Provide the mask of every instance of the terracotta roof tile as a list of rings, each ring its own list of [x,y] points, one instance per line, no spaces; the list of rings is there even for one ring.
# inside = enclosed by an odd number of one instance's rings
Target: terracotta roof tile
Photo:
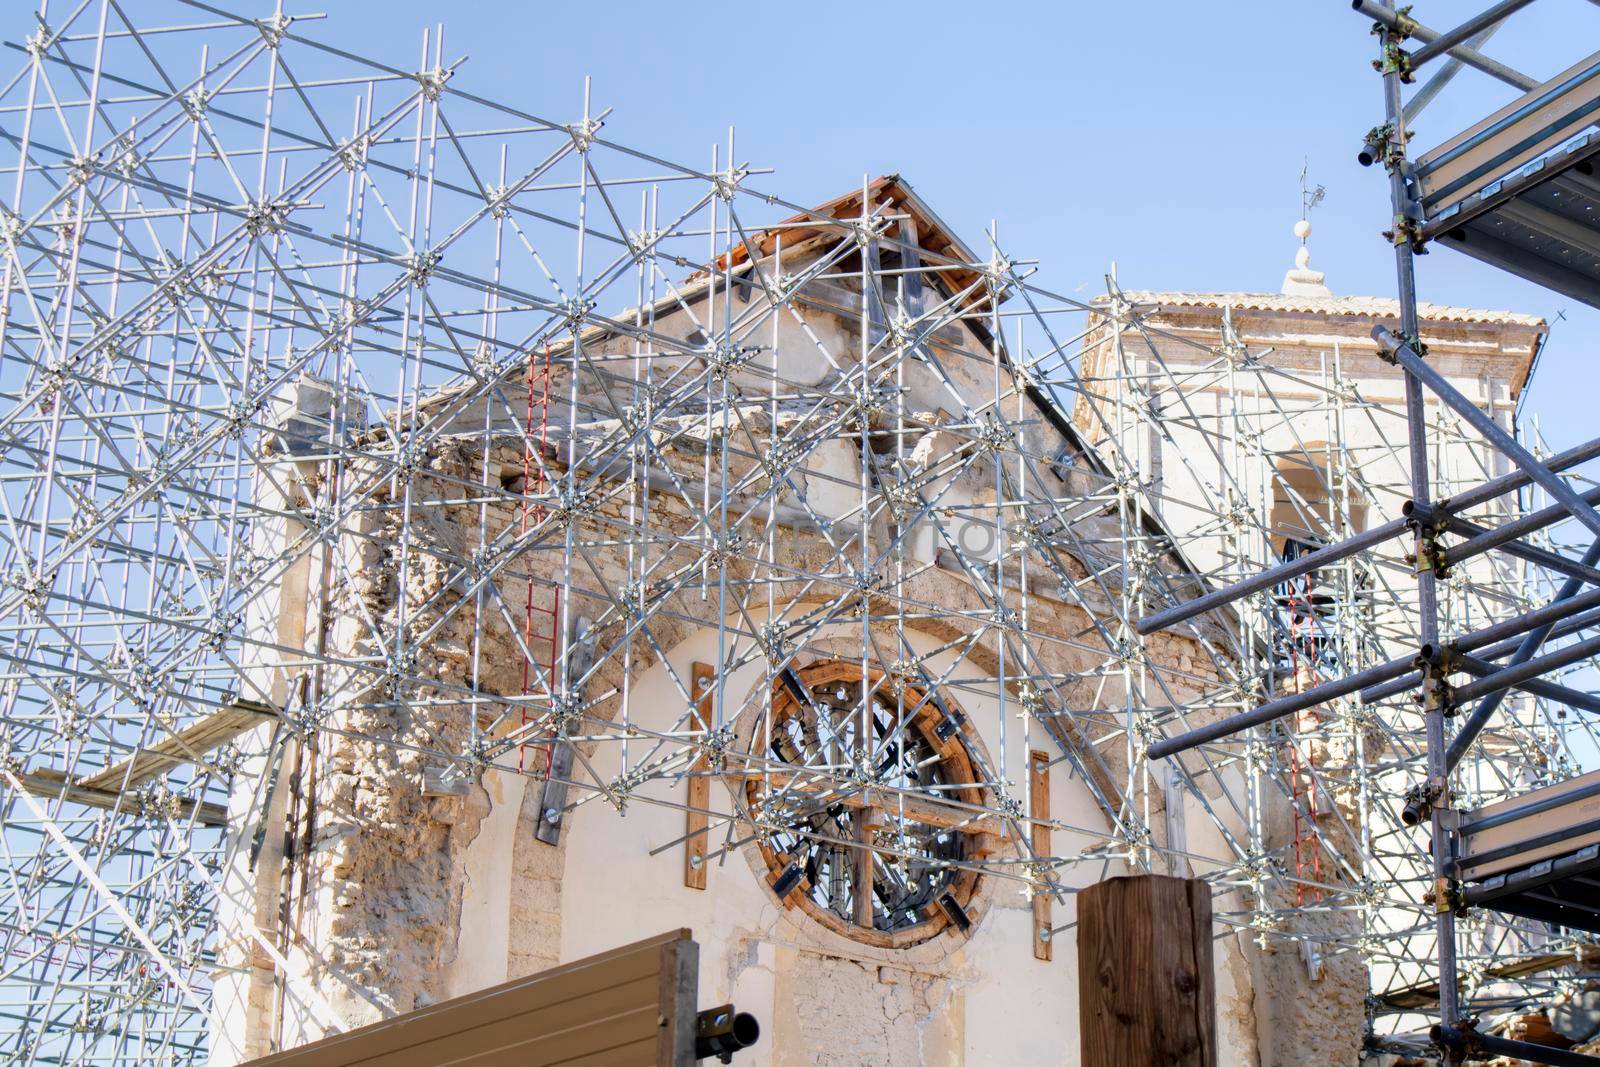
[[[1138,291],[1128,291],[1123,294],[1134,305],[1158,305],[1170,307],[1214,308],[1231,307],[1237,310],[1316,314],[1376,318],[1398,318],[1398,300],[1386,298],[1349,296],[1328,297],[1295,296],[1272,293],[1223,292],[1217,293]],[[1544,328],[1547,322],[1539,316],[1501,310],[1485,310],[1421,303],[1417,308],[1423,320]]]

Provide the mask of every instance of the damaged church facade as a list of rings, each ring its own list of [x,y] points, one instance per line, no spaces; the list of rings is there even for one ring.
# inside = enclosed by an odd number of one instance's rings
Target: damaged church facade
[[[1600,596],[1566,516],[1600,533],[1582,472],[1600,442],[1549,449],[1525,403],[1548,330],[1536,316],[1416,303],[1404,244],[1398,302],[1335,294],[1311,265],[1305,216],[1294,266],[1273,293],[1055,287],[1033,234],[950,224],[902,177],[872,179],[824,203],[748,159],[732,134],[695,164],[634,147],[600,91],[518,84],[511,103],[476,93],[435,26],[412,59],[364,57],[361,17],[144,0],[15,11],[14,74],[0,90],[6,186],[0,304],[0,817],[4,822],[0,1059],[26,1064],[244,1063],[495,986],[614,951],[671,982],[633,973],[629,1030],[587,1032],[678,1058],[699,1010],[732,1003],[761,1023],[746,1065],[1071,1063],[1115,985],[1095,963],[1092,908],[1106,886],[1182,884],[1191,919],[1170,987],[1214,992],[1217,1047],[1234,1067],[1415,1057],[1519,1033],[1594,1038],[1536,1007],[1582,1005],[1598,953],[1548,886],[1587,874],[1514,849],[1522,822],[1598,796],[1589,682]],[[1600,303],[1600,265],[1555,238],[1584,231],[1600,204],[1587,156],[1552,143],[1514,182],[1452,181],[1445,213],[1472,189],[1533,200],[1433,216],[1430,243],[1530,263],[1573,299]],[[1595,151],[1595,59],[1510,107],[1551,137],[1541,94],[1568,100],[1562,127]],[[1377,127],[1366,154],[1395,166],[1409,129]],[[1404,37],[1421,23],[1366,0],[1360,8]],[[1211,1023],[1154,996],[1143,1018]],[[566,990],[564,1005],[605,1018],[615,1002]],[[1471,137],[1526,139],[1497,116]],[[1562,862],[1600,863],[1588,836]]]
[[[1069,319],[1041,312],[1011,265],[974,253],[902,179],[889,177],[733,242],[698,270],[644,285],[629,308],[581,307],[514,363],[386,409],[340,384],[306,376],[279,410],[256,536],[265,555],[314,535],[318,508],[337,500],[349,521],[299,561],[249,621],[270,634],[248,672],[297,732],[260,727],[230,801],[239,840],[221,900],[213,1063],[232,1063],[475,990],[681,925],[701,941],[701,1002],[733,1002],[763,1021],[749,1064],[1076,1063],[1075,889],[1142,869],[1210,878],[1217,898],[1216,985],[1223,1062],[1256,1066],[1353,1057],[1371,1023],[1368,984],[1406,986],[1430,946],[1363,952],[1416,905],[1372,890],[1408,861],[1362,798],[1407,738],[1354,705],[1313,709],[1234,755],[1150,763],[1141,752],[1162,721],[1202,724],[1398,641],[1403,560],[1372,556],[1173,634],[1136,638],[1130,620],[1218,581],[1396,514],[1406,495],[1399,375],[1364,337],[1392,306],[1296,290],[1274,295],[1113,293]],[[1437,308],[1424,328],[1444,371],[1508,424],[1545,332],[1528,316]],[[1469,431],[1441,455],[1440,486],[1481,481],[1484,460]],[[1461,612],[1495,611],[1515,576],[1473,572],[1460,582]]]

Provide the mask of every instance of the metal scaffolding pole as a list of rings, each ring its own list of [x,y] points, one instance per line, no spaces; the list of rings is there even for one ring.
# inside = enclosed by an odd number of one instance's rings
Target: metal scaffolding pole
[[[1506,472],[1487,458],[1506,438],[1478,422],[1443,434],[1410,368],[1405,406],[1364,396],[1354,365],[1372,363],[1360,331],[1278,362],[1234,302],[1171,310],[1111,278],[1094,301],[1053,290],[993,232],[974,250],[900,177],[878,178],[821,205],[796,203],[732,141],[671,159],[613,139],[602,86],[513,104],[480,93],[434,27],[413,57],[365,56],[358,18],[298,16],[277,4],[86,0],[2,16],[15,67],[0,96],[0,837],[0,1057],[21,1064],[203,1063],[232,1034],[206,1015],[226,1002],[267,1004],[265,1044],[290,1040],[297,1017],[332,1022],[314,977],[339,946],[320,910],[328,842],[416,826],[485,784],[514,785],[538,816],[530,848],[586,847],[573,825],[647,807],[676,814],[643,851],[684,850],[685,888],[731,875],[730,853],[772,866],[766,888],[844,928],[972,921],[952,887],[994,882],[1031,896],[1040,943],[1059,934],[1048,909],[1111,865],[1202,872],[1217,888],[1216,922],[1241,944],[1360,958],[1378,996],[1426,982],[1455,932],[1410,890],[1440,873],[1400,811],[1415,766],[1442,780],[1441,678],[1419,644],[1484,673],[1484,684],[1537,684],[1466,763],[1484,800],[1571,765],[1570,737],[1592,737],[1593,716],[1556,722],[1573,686],[1542,670],[1600,606],[1582,582],[1551,603],[1548,587],[1579,566],[1559,541],[1567,472],[1600,453],[1600,440]],[[1536,942],[1526,923],[1463,944],[1462,974]],[[1408,533],[1428,560],[1449,520],[1467,536],[1448,582],[1404,559]],[[1409,246],[1398,243],[1399,329],[1408,344],[1419,331]],[[1357,699],[1400,682],[1431,694],[1426,716]],[[391,809],[364,823],[345,786],[355,765]],[[1075,777],[1050,809],[1049,774]]]

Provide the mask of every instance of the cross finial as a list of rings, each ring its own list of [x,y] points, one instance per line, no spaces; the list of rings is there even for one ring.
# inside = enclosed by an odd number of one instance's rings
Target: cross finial
[[[1281,292],[1287,295],[1320,296],[1330,296],[1331,292],[1325,286],[1323,273],[1309,269],[1310,255],[1306,242],[1312,231],[1308,215],[1325,198],[1325,188],[1319,184],[1312,188],[1308,181],[1309,167],[1309,158],[1303,158],[1299,179],[1301,213],[1293,231],[1300,243],[1295,260],[1295,267],[1286,273]]]
[[[1308,221],[1310,211],[1320,204],[1326,194],[1325,187],[1320,184],[1316,185],[1314,189],[1310,188],[1308,183],[1309,163],[1308,157],[1303,157],[1302,167],[1299,174],[1299,181],[1301,205],[1300,217],[1302,221]]]

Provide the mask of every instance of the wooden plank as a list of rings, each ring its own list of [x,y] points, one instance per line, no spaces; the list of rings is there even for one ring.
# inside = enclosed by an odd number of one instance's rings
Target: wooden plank
[[[549,776],[542,786],[538,823],[535,832],[536,838],[546,844],[555,845],[559,844],[566,797],[574,763],[574,753],[571,745],[565,741],[556,741],[553,746]]]
[[[710,765],[708,757],[702,752],[691,766],[691,775],[687,780],[688,786],[683,883],[686,887],[703,890],[707,888],[708,814],[711,792]],[[691,669],[691,683],[696,698],[692,710],[692,728],[703,733],[710,730],[713,714],[713,691],[716,672],[711,665],[695,661]]]
[[[1031,750],[1029,755],[1030,817],[1038,821],[1031,825],[1031,844],[1034,855],[1041,858],[1053,855],[1050,825],[1040,825],[1050,819],[1049,755],[1042,750]],[[1053,928],[1052,915],[1053,895],[1036,887],[1032,898],[1033,918],[1033,949],[1035,958],[1046,962],[1053,959],[1052,940],[1048,932]]]
[[[655,1040],[642,1042],[638,1042],[569,1060],[563,1062],[559,1067],[631,1067],[635,1064],[643,1063],[653,1065],[661,1062],[656,1056]]]
[[[139,809],[132,797],[113,790],[89,788],[80,783],[68,783],[63,771],[53,768],[40,768],[33,772],[18,776],[27,791],[42,798],[62,798],[70,802],[94,808],[134,813]],[[228,821],[227,809],[224,805],[174,797],[175,815],[183,820],[193,817],[203,826],[226,826]]]
[[[641,1041],[654,1041],[661,1028],[658,1000],[659,976],[652,974],[538,1010],[511,1016],[355,1061],[363,1067],[434,1067],[446,1063],[457,1065],[517,1062],[557,1063]],[[650,1064],[656,1059],[652,1048],[639,1063]]]
[[[1198,879],[1182,879],[1156,875],[1111,878],[1077,893],[1081,1063],[1083,1067],[1138,1067],[1154,1063],[1168,1067],[1217,1067],[1212,946],[1212,907],[1210,886]]]
[[[216,711],[148,749],[141,748],[132,755],[75,783],[85,789],[115,792],[145,784],[181,764],[198,762],[208,753],[264,722],[276,721],[277,715],[267,706],[253,702],[242,701]]]
[[[1574,967],[1580,965],[1573,952],[1556,953],[1514,958],[1508,962],[1495,964],[1484,969],[1482,977],[1515,979],[1565,967]],[[1440,987],[1437,980],[1382,994],[1377,999],[1386,1007],[1411,1010],[1432,1008],[1437,1005]],[[1468,981],[1465,976],[1459,980],[1460,989],[1466,990]]]
[[[527,1063],[611,1063],[620,1065],[691,1064],[699,957],[688,930],[681,929],[284,1052],[251,1061],[250,1067],[428,1067],[445,1062],[458,1064]],[[669,1049],[675,1059],[659,1059],[663,1048]],[[678,1049],[686,1048],[691,1059],[683,1059]]]

